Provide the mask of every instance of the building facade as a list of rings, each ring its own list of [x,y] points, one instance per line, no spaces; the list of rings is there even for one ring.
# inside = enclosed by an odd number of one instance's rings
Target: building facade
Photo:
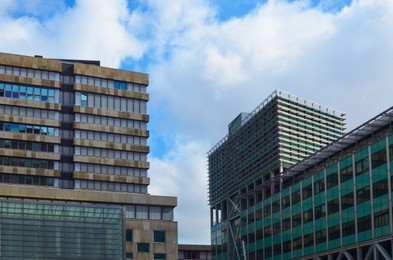
[[[342,136],[345,129],[345,121],[344,114],[340,111],[328,108],[319,104],[280,90],[276,90],[251,113],[242,113],[229,124],[228,133],[208,154],[209,172],[209,200],[211,208],[211,230],[213,259],[241,259],[245,256],[249,259],[257,259],[268,258],[272,256],[264,248],[276,244],[267,242],[267,235],[272,225],[267,225],[272,217],[262,217],[262,211],[258,210],[261,206],[277,196],[291,183],[292,179],[284,180],[281,176],[286,170]],[[275,213],[280,214],[280,204],[274,204],[269,214]],[[266,236],[264,236],[265,226],[261,223],[266,223]]]
[[[148,194],[149,179],[147,172],[149,165],[147,158],[149,151],[147,140],[149,133],[146,126],[149,118],[145,108],[149,97],[147,93],[148,75],[103,67],[96,61],[47,59],[43,58],[0,53],[0,246],[0,259],[177,259],[177,224],[174,220],[173,212],[177,202],[175,197],[155,196]]]
[[[179,253],[179,260],[210,260],[212,259],[211,252],[211,246],[209,245],[196,245],[184,244],[180,244],[178,245]]]

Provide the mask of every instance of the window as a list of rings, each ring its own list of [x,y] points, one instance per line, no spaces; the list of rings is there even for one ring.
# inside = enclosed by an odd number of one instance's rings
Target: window
[[[81,93],[81,106],[87,106],[88,102],[87,98],[87,94],[83,93]]]
[[[165,241],[165,231],[154,231],[154,242],[160,242],[164,243]]]
[[[127,84],[124,82],[114,81],[114,88],[117,89],[123,90],[127,90]]]
[[[132,242],[133,240],[133,230],[131,229],[127,229],[126,232],[126,241],[128,242]]]
[[[154,260],[166,259],[166,255],[164,254],[154,254]]]
[[[127,252],[126,255],[126,260],[133,260],[133,253],[131,253]]]
[[[150,251],[149,244],[150,243],[138,243],[137,246],[137,251],[140,253],[148,253]]]

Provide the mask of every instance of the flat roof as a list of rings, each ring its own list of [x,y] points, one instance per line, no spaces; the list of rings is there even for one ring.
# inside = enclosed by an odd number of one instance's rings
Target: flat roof
[[[270,102],[277,97],[281,97],[285,99],[290,100],[297,103],[320,111],[335,116],[342,118],[346,115],[342,112],[336,109],[330,108],[313,101],[308,100],[283,90],[279,89],[276,89],[263,101],[251,112],[247,116],[242,119],[241,125],[239,129],[248,121],[253,117]],[[207,154],[209,155],[215,151],[219,147],[228,139],[229,134],[228,134],[218,142],[214,147],[209,150]]]

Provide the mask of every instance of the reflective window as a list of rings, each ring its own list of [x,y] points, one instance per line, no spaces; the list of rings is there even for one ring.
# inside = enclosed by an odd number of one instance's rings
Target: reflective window
[[[150,251],[149,244],[150,243],[138,243],[137,246],[137,251],[140,253],[148,253]]]
[[[164,243],[165,241],[165,231],[159,231],[155,230],[154,233],[154,242],[159,242]]]
[[[81,106],[87,106],[88,104],[87,94],[83,93],[81,93]]]

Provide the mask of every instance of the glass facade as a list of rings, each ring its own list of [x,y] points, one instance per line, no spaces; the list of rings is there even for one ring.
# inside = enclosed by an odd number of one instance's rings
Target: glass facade
[[[384,127],[372,133],[342,151],[325,158],[322,162],[313,167],[309,167],[293,177],[294,181],[290,186],[252,206],[241,211],[241,240],[244,244],[247,259],[313,259],[317,256],[321,257],[329,255],[336,257],[347,248],[354,259],[363,259],[367,252],[370,245],[378,241],[385,252],[391,252],[392,220],[392,214],[393,204],[388,204],[392,197],[393,173],[390,169],[393,165],[393,138],[392,129]],[[221,222],[212,228],[213,259],[238,259],[230,257],[217,249],[223,247],[221,235],[223,230],[222,226],[226,222]],[[369,246],[365,249],[360,247],[354,250],[360,244]],[[250,205],[249,199],[242,202]]]
[[[6,260],[25,259],[87,259],[104,260],[123,259],[123,209],[114,207],[98,207],[86,205],[54,204],[42,204],[19,201],[10,201],[0,200],[0,259]]]

